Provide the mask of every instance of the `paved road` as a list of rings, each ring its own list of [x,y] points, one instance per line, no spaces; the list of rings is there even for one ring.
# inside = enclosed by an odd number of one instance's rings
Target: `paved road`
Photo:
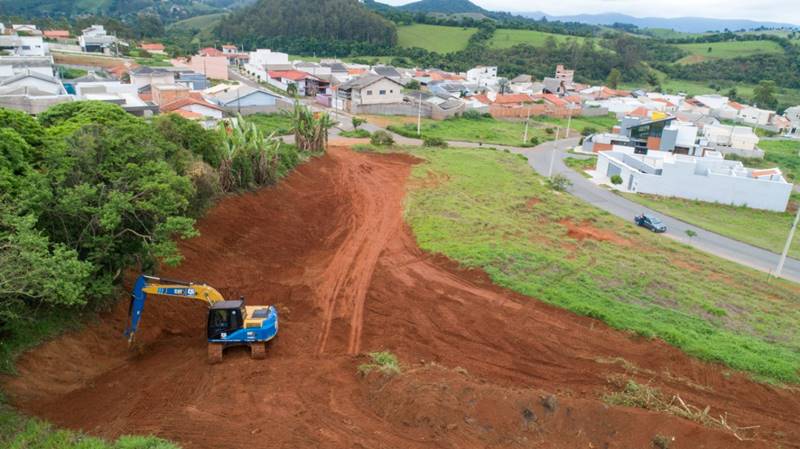
[[[513,149],[511,150],[526,155],[532,168],[541,174],[547,175],[554,154],[553,173],[561,173],[573,183],[570,192],[581,199],[623,219],[632,221],[633,217],[641,213],[651,213],[660,217],[668,227],[666,235],[679,241],[718,256],[767,272],[774,270],[778,263],[779,255],[714,233],[673,218],[640,205],[595,184],[564,164],[563,159],[568,156],[567,150],[577,144],[577,138],[561,140],[557,142],[548,142],[531,149]],[[800,283],[800,261],[789,258],[783,268],[782,277]],[[689,237],[685,231],[692,231],[697,234],[693,237]]]

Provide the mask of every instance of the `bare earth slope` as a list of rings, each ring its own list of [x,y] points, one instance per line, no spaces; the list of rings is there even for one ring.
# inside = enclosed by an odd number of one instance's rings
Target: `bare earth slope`
[[[128,307],[123,302],[100,322],[37,348],[20,358],[18,377],[4,379],[4,387],[17,407],[61,425],[103,436],[148,432],[180,442],[185,448],[482,448],[486,447],[647,448],[656,434],[674,437],[673,448],[800,447],[800,401],[797,393],[750,382],[744,377],[692,359],[666,344],[640,339],[492,285],[482,272],[461,270],[448,260],[420,252],[401,216],[407,177],[415,161],[408,156],[359,154],[333,147],[328,155],[304,165],[277,187],[224,200],[199,223],[201,236],[181,244],[186,259],[180,267],[163,271],[164,276],[204,281],[231,297],[244,295],[250,304],[275,303],[281,314],[280,336],[270,346],[267,360],[251,360],[244,349],[227,350],[222,364],[205,364],[204,307],[168,299],[152,299],[145,309],[140,338],[145,345],[137,355],[128,352],[122,334]],[[759,440],[741,442],[729,432],[705,427],[687,420],[634,408],[608,406],[601,401],[603,393],[619,389],[609,379],[629,378],[653,385],[727,419],[738,426],[761,426],[746,433]],[[355,373],[363,352],[386,349],[396,353],[405,367],[404,373],[389,379],[373,374],[364,379]],[[542,401],[553,393],[557,401]]]

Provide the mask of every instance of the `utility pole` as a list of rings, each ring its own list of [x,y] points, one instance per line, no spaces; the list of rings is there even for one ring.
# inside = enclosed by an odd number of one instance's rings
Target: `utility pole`
[[[567,127],[566,131],[565,138],[569,138],[572,113],[571,112],[571,108],[568,108],[568,120]],[[568,103],[568,105],[571,105],[573,103]]]
[[[417,131],[417,135],[421,137],[421,115],[422,95],[421,97],[422,92],[420,91],[419,95],[418,106],[418,110]]]
[[[528,141],[528,132],[530,115],[531,109],[529,105],[527,112],[527,114],[524,131],[523,144],[527,143]]]
[[[553,143],[553,147],[551,155],[550,164],[548,174],[548,178],[552,178],[553,164],[554,166],[554,160],[556,156],[556,150],[558,145],[558,141],[560,132],[560,127],[557,127],[555,139]]]
[[[790,247],[797,227],[800,220],[800,207],[798,210],[789,233],[778,264],[775,273],[775,278],[780,276]]]

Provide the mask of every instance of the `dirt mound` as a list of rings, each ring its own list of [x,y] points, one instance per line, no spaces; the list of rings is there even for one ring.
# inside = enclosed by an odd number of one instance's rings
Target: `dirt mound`
[[[633,245],[631,241],[622,237],[610,230],[596,228],[591,222],[587,221],[579,223],[575,223],[569,220],[563,220],[559,223],[563,225],[567,228],[567,235],[572,238],[578,240],[584,240],[588,239],[598,241],[606,241],[623,246],[628,246]]]
[[[673,448],[797,447],[800,440],[800,402],[795,391],[756,384],[742,376],[692,359],[666,344],[641,339],[492,285],[483,271],[462,269],[448,259],[421,252],[402,220],[403,189],[415,159],[406,156],[360,154],[333,147],[328,155],[303,165],[277,187],[225,199],[199,222],[200,237],[180,243],[186,260],[179,268],[164,270],[163,276],[208,282],[230,297],[245,296],[250,304],[276,304],[281,315],[281,333],[268,349],[267,360],[251,360],[245,349],[227,349],[222,364],[206,365],[205,308],[171,299],[152,299],[144,311],[139,339],[145,345],[139,353],[129,354],[122,334],[128,309],[124,303],[86,330],[54,340],[21,357],[18,377],[5,379],[4,387],[17,407],[62,425],[109,437],[130,433],[152,433],[178,441],[186,448],[268,448],[441,447],[589,447],[646,447],[656,433],[676,438]],[[758,441],[738,442],[729,435],[680,418],[634,409],[606,406],[600,399],[609,388],[610,376],[625,376],[721,414],[739,426],[757,426]],[[405,374],[387,383],[355,374],[363,352],[383,349],[395,352],[408,369]],[[560,407],[549,415],[537,397],[554,394]],[[430,361],[451,369],[430,369]],[[469,376],[451,371],[461,366]]]

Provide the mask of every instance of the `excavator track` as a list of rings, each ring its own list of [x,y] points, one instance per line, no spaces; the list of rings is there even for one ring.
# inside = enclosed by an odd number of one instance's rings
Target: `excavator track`
[[[251,357],[253,359],[262,359],[266,358],[266,343],[262,342],[250,343]]]
[[[220,363],[222,361],[223,349],[223,344],[219,343],[208,343],[208,362],[212,364]]]

